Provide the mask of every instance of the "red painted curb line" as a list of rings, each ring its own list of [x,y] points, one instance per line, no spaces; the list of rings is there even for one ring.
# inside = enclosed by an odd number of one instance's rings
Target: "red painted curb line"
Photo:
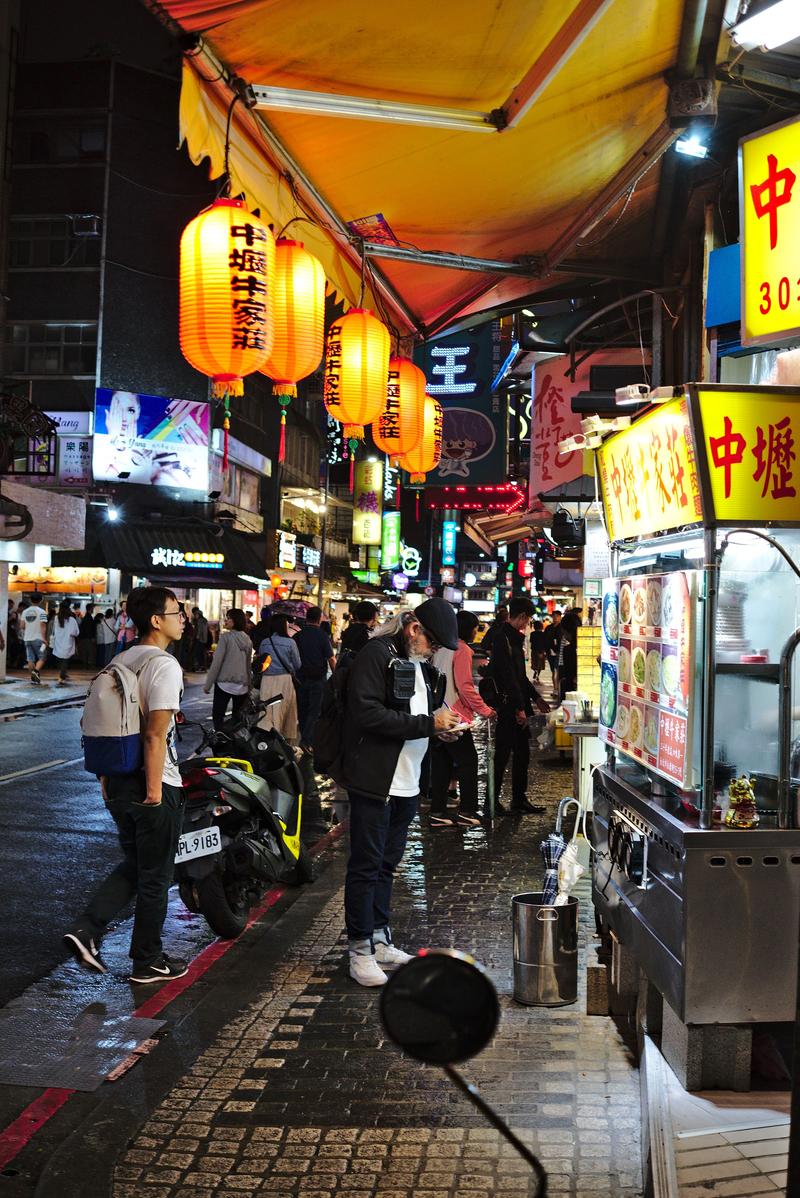
[[[25,1108],[17,1118],[0,1133],[0,1169],[6,1167],[27,1145],[41,1128],[76,1092],[70,1089],[48,1088]],[[203,975],[238,942],[238,938],[234,940],[216,940],[205,948],[192,962],[186,975],[163,985],[159,992],[134,1009],[134,1015],[141,1017],[153,1017],[183,993]],[[289,889],[285,884],[278,884],[267,891],[260,904],[252,909],[243,936]],[[309,853],[312,858],[317,857],[343,834],[346,824],[340,822],[310,848]]]

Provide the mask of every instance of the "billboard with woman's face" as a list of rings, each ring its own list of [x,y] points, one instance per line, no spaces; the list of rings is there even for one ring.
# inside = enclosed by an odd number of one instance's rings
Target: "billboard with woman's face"
[[[95,481],[117,481],[173,487],[207,493],[209,482],[208,452],[210,413],[209,404],[110,389],[97,389],[96,394],[93,471]]]

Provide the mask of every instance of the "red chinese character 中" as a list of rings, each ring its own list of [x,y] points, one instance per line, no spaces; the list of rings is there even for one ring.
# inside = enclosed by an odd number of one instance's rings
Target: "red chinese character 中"
[[[771,496],[776,499],[796,497],[796,489],[791,483],[793,473],[792,464],[796,457],[790,417],[786,416],[776,424],[770,424],[766,434],[761,426],[757,426],[757,438],[755,447],[751,451],[756,458],[757,468],[753,475],[755,482],[762,481],[762,497],[766,497],[768,490],[772,486]]]
[[[640,519],[641,514],[635,469],[630,450],[626,450],[622,459],[622,477],[626,495],[626,505],[635,520]]]
[[[734,433],[731,418],[724,416],[724,432],[722,436],[709,438],[712,460],[715,467],[725,469],[725,499],[730,498],[731,490],[731,473],[733,464],[742,464],[746,442],[744,436],[738,433]]]
[[[764,183],[751,185],[750,190],[756,215],[760,219],[768,214],[769,222],[770,248],[774,250],[777,246],[778,238],[778,208],[789,203],[792,197],[792,192],[796,179],[795,173],[787,167],[780,171],[777,170],[778,162],[775,155],[767,155],[768,174]]]

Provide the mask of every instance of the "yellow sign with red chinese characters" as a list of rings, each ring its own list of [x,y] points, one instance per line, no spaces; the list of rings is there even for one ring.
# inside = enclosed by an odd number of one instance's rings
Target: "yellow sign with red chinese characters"
[[[352,543],[355,545],[380,546],[382,542],[383,476],[383,466],[381,462],[367,460],[356,464],[354,474],[354,498]]]
[[[698,523],[702,520],[701,493],[686,399],[675,399],[661,405],[632,424],[630,428],[607,439],[597,451],[598,463],[608,534],[611,541],[644,536]]]
[[[765,387],[745,390],[697,387],[697,396],[703,431],[703,454],[706,458],[713,509],[708,518],[722,524],[783,522],[800,523],[800,392]]]
[[[744,345],[786,340],[800,330],[800,121],[794,119],[740,141],[740,224],[742,243],[741,339]]]

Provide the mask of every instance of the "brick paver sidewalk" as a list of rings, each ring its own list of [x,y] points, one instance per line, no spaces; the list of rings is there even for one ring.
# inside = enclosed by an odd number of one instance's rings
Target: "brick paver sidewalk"
[[[530,1171],[438,1070],[413,1063],[384,1041],[375,991],[360,989],[346,977],[341,888],[314,914],[303,937],[287,944],[284,959],[265,980],[262,998],[234,1017],[145,1123],[116,1166],[113,1198],[230,1198],[262,1193],[277,1198],[485,1198],[533,1193]],[[395,938],[409,947],[450,945],[471,952],[488,967],[501,997],[502,1023],[490,1048],[462,1069],[541,1157],[550,1174],[550,1194],[600,1198],[637,1198],[641,1194],[638,1079],[629,1050],[612,1020],[585,1016],[583,992],[576,1005],[553,1010],[522,1007],[511,1001],[510,897],[535,886],[542,874],[537,844],[550,824],[556,800],[569,788],[570,767],[532,770],[532,794],[548,798],[548,818],[501,821],[495,832],[436,830],[416,825],[396,888]],[[581,887],[583,941],[592,918],[587,886]],[[330,867],[344,877],[344,845]]]

